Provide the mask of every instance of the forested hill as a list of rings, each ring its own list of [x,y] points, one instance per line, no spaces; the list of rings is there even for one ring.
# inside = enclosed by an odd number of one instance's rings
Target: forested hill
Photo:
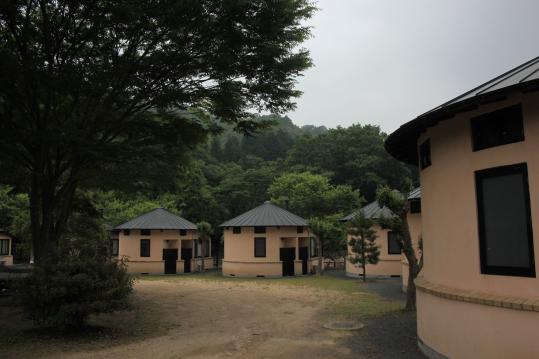
[[[208,139],[189,155],[190,159],[182,168],[160,176],[177,176],[174,189],[151,189],[145,192],[86,190],[80,193],[80,199],[90,201],[98,213],[102,213],[103,221],[113,226],[156,207],[164,207],[181,214],[193,222],[206,221],[215,226],[270,199],[278,204],[288,205],[291,210],[306,218],[320,218],[337,227],[339,217],[359,207],[365,201],[373,201],[377,186],[385,185],[404,191],[410,190],[416,176],[412,169],[391,158],[385,151],[383,145],[386,136],[377,125],[355,125],[345,128],[328,129],[324,127],[309,126],[297,127],[288,117],[266,116],[260,120],[271,120],[275,125],[253,136],[241,135],[228,128]],[[10,229],[22,238],[29,237],[27,203],[20,195],[10,197],[9,190],[0,193],[0,201],[3,205],[5,220],[0,225]],[[338,229],[330,229],[332,234]]]
[[[278,203],[287,199],[291,209],[306,217],[323,217],[337,213],[345,213],[358,207],[360,197],[369,202],[374,199],[376,188],[384,184],[403,191],[409,190],[414,182],[414,175],[412,170],[389,156],[382,147],[386,136],[377,125],[355,125],[345,128],[330,129],[312,126],[297,127],[288,117],[265,116],[275,122],[275,126],[253,136],[243,136],[228,129],[212,138],[195,152],[192,161],[182,179],[178,195],[185,206],[183,212],[185,216],[194,220],[206,220],[215,224],[239,214],[270,199]]]

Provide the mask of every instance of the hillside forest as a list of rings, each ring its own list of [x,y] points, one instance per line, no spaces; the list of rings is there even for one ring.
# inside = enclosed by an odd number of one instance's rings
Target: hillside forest
[[[340,217],[375,199],[376,189],[383,184],[406,193],[417,183],[417,174],[414,169],[391,158],[384,150],[383,143],[387,135],[377,126],[356,124],[346,128],[340,127],[329,129],[310,125],[299,127],[286,116],[268,115],[259,117],[259,121],[268,125],[257,133],[249,135],[241,134],[225,124],[211,131],[200,143],[186,150],[181,166],[171,166],[167,172],[152,173],[153,180],[138,184],[136,171],[115,175],[119,182],[113,190],[104,190],[98,186],[88,186],[78,190],[73,212],[70,217],[67,234],[106,237],[106,230],[157,207],[169,209],[195,223],[206,221],[213,227],[214,255],[219,256],[222,231],[217,227],[221,223],[269,200],[309,220],[318,233],[328,233],[323,250],[325,255],[331,257],[342,255],[344,248],[344,229]],[[31,238],[28,196],[14,186],[0,186],[0,227],[10,231],[17,239],[15,254],[18,261],[27,261]],[[140,170],[151,171],[151,165],[143,164]]]

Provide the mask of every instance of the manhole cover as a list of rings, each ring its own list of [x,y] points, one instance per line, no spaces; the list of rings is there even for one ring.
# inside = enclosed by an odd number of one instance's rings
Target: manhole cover
[[[324,323],[323,327],[327,329],[334,330],[341,330],[348,331],[359,330],[363,328],[364,326],[363,324],[359,322],[349,321],[336,321],[332,322]]]

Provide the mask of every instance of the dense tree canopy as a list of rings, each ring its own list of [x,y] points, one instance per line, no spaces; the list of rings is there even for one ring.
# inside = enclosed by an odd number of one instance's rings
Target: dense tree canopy
[[[299,47],[309,35],[309,28],[302,23],[313,14],[314,7],[306,0],[268,2],[263,0],[243,1],[168,1],[150,2],[142,0],[116,1],[38,1],[7,0],[0,3],[0,169],[12,175],[11,180],[30,194],[31,224],[35,255],[39,257],[55,244],[65,229],[78,187],[116,187],[125,190],[127,186],[149,190],[156,181],[175,182],[186,153],[214,129],[217,119],[244,133],[252,133],[265,124],[252,120],[252,113],[265,110],[277,113],[294,108],[293,98],[301,93],[294,89],[296,77],[311,64],[307,51]]]
[[[410,191],[412,173],[410,169],[387,154],[383,145],[386,136],[378,126],[357,124],[346,128],[339,127],[328,131],[318,136],[306,136],[301,138],[289,153],[287,161],[292,166],[331,173],[331,179],[333,183],[350,185],[354,188],[359,189],[367,201],[374,200],[377,187],[381,185],[386,185],[406,191]]]

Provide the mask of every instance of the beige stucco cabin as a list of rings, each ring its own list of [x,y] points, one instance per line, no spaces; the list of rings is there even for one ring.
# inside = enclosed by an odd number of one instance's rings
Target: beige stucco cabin
[[[397,238],[390,230],[381,228],[378,224],[374,224],[372,228],[375,232],[377,238],[375,242],[379,247],[380,254],[378,264],[367,264],[366,269],[367,277],[372,276],[401,276],[402,266],[402,261],[401,248]],[[392,217],[394,214],[386,207],[380,207],[377,200],[368,204],[360,209],[366,218],[376,220],[382,217]],[[354,255],[349,244],[352,238],[349,234],[347,237],[347,248],[348,254],[346,257],[345,270],[347,276],[352,277],[364,276],[361,265],[350,262],[350,256]],[[355,213],[352,213],[341,220],[348,221],[352,219]]]
[[[6,230],[0,229],[0,265],[4,265],[6,266],[13,265],[13,238]]]
[[[424,259],[424,266],[417,279],[417,319],[418,343],[425,354],[432,358],[539,358],[539,283],[536,260],[539,255],[539,244],[536,238],[539,231],[539,57],[530,61],[406,123],[388,137],[385,144],[388,152],[401,161],[419,165],[421,189],[421,219]]]
[[[211,256],[211,241],[207,240],[203,241],[198,238],[197,225],[163,208],[157,208],[118,226],[113,229],[117,234],[117,238],[111,237],[112,256],[119,260],[123,258],[127,260],[128,272],[140,274],[165,274],[190,273],[213,268],[213,260]]]
[[[268,201],[261,205],[222,224],[224,241],[223,275],[227,276],[248,277],[278,277],[296,275],[307,275],[317,272],[320,264],[315,239],[309,228],[306,220],[288,211],[273,204]]]

